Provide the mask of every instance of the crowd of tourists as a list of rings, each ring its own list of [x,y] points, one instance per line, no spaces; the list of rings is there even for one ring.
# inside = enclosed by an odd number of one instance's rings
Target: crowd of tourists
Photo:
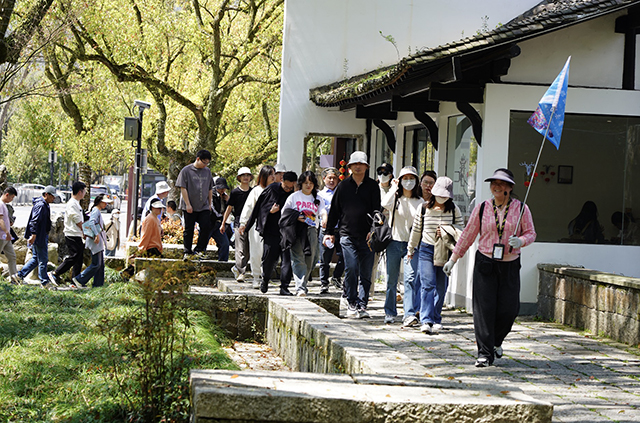
[[[534,242],[536,235],[529,208],[513,196],[514,176],[508,169],[499,169],[488,179],[492,198],[476,205],[470,214],[465,228],[463,215],[453,200],[453,181],[430,170],[420,175],[413,166],[402,167],[396,178],[392,165],[384,163],[376,169],[377,180],[370,178],[367,154],[360,151],[352,153],[345,169],[323,168],[320,182],[314,172],[306,171],[299,175],[280,164],[262,166],[252,187],[254,176],[248,167],[237,170],[237,186],[229,192],[228,180],[213,177],[209,167],[211,152],[200,150],[194,161],[181,170],[175,183],[181,194],[178,205],[173,201],[164,202],[170,190],[167,182],[158,182],[155,193],[144,206],[139,249],[151,256],[162,256],[162,218],[182,222],[184,234],[184,260],[201,259],[212,237],[217,245],[219,260],[228,261],[230,243],[234,242],[235,260],[232,271],[237,282],[246,282],[250,270],[253,288],[267,294],[276,268],[280,262],[279,295],[307,297],[313,268],[320,264],[320,294],[327,294],[332,286],[340,292],[348,318],[368,318],[369,293],[376,278],[376,268],[385,268],[386,289],[384,306],[385,324],[394,324],[398,318],[398,301],[402,300],[402,326],[419,327],[422,332],[435,335],[443,329],[442,312],[450,274],[454,266],[479,236],[473,272],[473,306],[478,355],[476,366],[485,368],[503,355],[502,342],[511,329],[519,310],[520,274],[520,249]],[[11,224],[6,205],[16,193],[7,188],[0,202],[0,250],[8,257],[11,280],[18,283],[37,266],[42,287],[56,286],[61,275],[72,268],[72,287],[83,288],[93,277],[93,287],[102,286],[104,279],[105,232],[101,212],[110,200],[102,195],[96,196],[90,215],[86,218],[80,206],[86,187],[77,181],[65,211],[64,232],[69,253],[53,272],[47,273],[47,238],[51,225],[49,205],[53,200],[54,187],[46,187],[42,197],[35,199],[25,234],[32,251],[32,259],[17,273],[9,230]],[[376,213],[383,214],[388,235],[383,249],[372,248],[372,237],[378,236],[372,228]],[[85,242],[92,255],[91,265],[81,272]],[[403,289],[401,296],[398,283],[401,273]],[[193,241],[197,224],[198,239],[194,248]],[[341,181],[342,171],[349,175]]]

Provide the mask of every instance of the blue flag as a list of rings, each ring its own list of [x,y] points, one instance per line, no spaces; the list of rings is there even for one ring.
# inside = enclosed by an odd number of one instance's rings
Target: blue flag
[[[540,101],[536,110],[529,119],[528,122],[535,130],[544,136],[559,149],[560,142],[564,121],[570,62],[571,57],[569,57],[566,62],[563,68]]]

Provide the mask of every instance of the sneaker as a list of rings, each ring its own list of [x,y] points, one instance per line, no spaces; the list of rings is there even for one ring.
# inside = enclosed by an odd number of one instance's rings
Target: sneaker
[[[360,308],[357,310],[357,314],[356,318],[361,319],[366,318],[370,318],[370,316],[366,309],[362,308]]]
[[[47,274],[49,278],[49,281],[55,286],[59,286],[57,278],[54,274],[53,272],[48,272]]]
[[[424,324],[422,324],[420,328],[420,331],[427,334],[431,334],[432,332],[432,327],[430,324],[426,323]]]
[[[346,315],[347,318],[358,318],[358,311],[355,306],[349,305],[348,304]]]
[[[494,349],[495,357],[499,359],[503,357],[503,348],[500,346],[495,346]]]
[[[338,290],[342,290],[343,289],[343,285],[341,280],[337,278],[333,277],[332,277],[330,281],[333,286]]]
[[[406,317],[403,321],[403,326],[406,327],[410,327],[418,325],[419,322],[418,321],[417,317],[413,315]]]
[[[439,323],[434,323],[432,327],[432,333],[437,334],[443,329],[443,325]]]
[[[40,284],[40,286],[42,289],[53,290],[57,290],[57,289],[52,283],[46,282],[44,282]]]
[[[77,277],[73,277],[71,286],[76,288],[77,289],[81,289],[85,287],[77,280]]]
[[[296,294],[297,297],[306,297],[306,292],[305,292],[301,290],[300,292],[299,290]]]
[[[240,273],[238,269],[234,266],[232,266],[231,270],[234,276],[234,279],[238,280]]]
[[[240,283],[244,283],[245,279],[245,274],[240,274],[236,277],[236,281]]]
[[[267,293],[268,289],[268,282],[267,282],[263,280],[260,285],[260,291],[263,293]]]
[[[260,289],[261,285],[261,280],[257,279],[259,280],[254,279],[252,283],[252,288],[255,289]]]
[[[329,286],[328,284],[326,285],[323,284],[320,289],[320,294],[324,294],[329,293]]]
[[[23,278],[19,276],[19,274],[15,273],[17,274],[11,275],[11,282],[16,285],[22,285],[24,282]]]
[[[193,253],[185,253],[183,256],[183,261],[190,261],[192,259]]]
[[[476,360],[475,367],[482,368],[490,366],[489,360],[485,357],[481,357]]]
[[[393,324],[395,320],[395,317],[390,315],[385,315],[384,322],[386,324]]]
[[[284,296],[292,296],[295,295],[291,292],[290,292],[288,288],[282,288],[281,286],[280,290],[279,295]]]

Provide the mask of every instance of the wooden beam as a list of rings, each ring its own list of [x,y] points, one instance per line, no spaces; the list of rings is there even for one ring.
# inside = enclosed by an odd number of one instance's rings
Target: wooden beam
[[[397,120],[397,112],[391,111],[390,104],[392,103],[388,102],[370,106],[365,106],[360,104],[356,105],[356,119],[376,119]]]
[[[484,100],[484,88],[482,85],[474,84],[455,83],[449,84],[444,84],[433,82],[429,91],[429,99],[433,101],[443,101],[469,103],[482,103]]]
[[[387,143],[391,151],[395,154],[395,150],[396,142],[395,135],[393,131],[389,125],[384,121],[380,119],[373,119],[373,124],[380,129],[384,133],[386,137]]]
[[[428,93],[423,93],[405,97],[397,96],[393,96],[391,102],[391,110],[401,112],[401,111],[408,112],[439,112],[439,102],[431,101],[430,102]]]
[[[461,112],[468,118],[472,125],[472,130],[477,142],[479,146],[481,146],[482,136],[482,120],[480,116],[476,110],[469,103],[461,102],[456,102],[456,106],[460,112]]]
[[[436,151],[438,150],[438,128],[436,124],[430,116],[423,112],[419,111],[414,111],[414,117],[424,125],[429,133],[429,138]]]

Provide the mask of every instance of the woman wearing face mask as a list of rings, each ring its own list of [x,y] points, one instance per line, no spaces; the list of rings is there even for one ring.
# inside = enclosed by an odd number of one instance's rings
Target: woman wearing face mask
[[[502,168],[496,170],[492,176],[484,181],[490,183],[490,189],[493,199],[487,200],[479,204],[473,209],[466,227],[455,247],[451,259],[444,265],[444,271],[449,275],[457,259],[462,257],[479,234],[478,249],[476,253],[473,274],[473,307],[474,329],[478,351],[477,367],[484,367],[492,365],[495,358],[501,358],[503,354],[502,343],[509,332],[519,311],[520,299],[520,248],[535,242],[536,235],[531,214],[528,207],[512,197],[512,191],[515,184],[513,173],[507,169]],[[516,225],[521,214],[522,219],[516,235]]]
[[[421,287],[420,320],[421,326],[420,330],[425,333],[437,334],[442,328],[442,321],[441,312],[448,283],[448,279],[443,270],[442,263],[434,263],[434,247],[438,237],[442,236],[441,225],[454,225],[462,228],[463,220],[462,215],[459,209],[453,202],[453,181],[447,177],[439,177],[431,190],[432,195],[431,199],[423,205],[423,209],[416,213],[408,246],[408,254],[411,258],[419,244],[418,254],[419,258],[418,270]]]
[[[421,182],[421,187],[422,197],[426,203],[431,200],[432,195],[431,190],[437,179],[437,175],[435,171],[431,170],[426,170],[423,174],[420,180]]]
[[[398,179],[394,179],[388,192],[382,199],[382,207],[389,212],[389,224],[392,230],[392,240],[386,250],[386,259],[387,279],[386,298],[384,307],[385,313],[385,323],[389,324],[394,322],[397,312],[396,307],[397,285],[401,262],[404,257],[404,297],[403,301],[404,315],[404,321],[415,320],[418,309],[415,300],[419,295],[419,290],[415,282],[415,273],[418,263],[417,256],[410,259],[405,257],[407,253],[407,245],[414,217],[422,205],[423,201],[420,195],[420,188],[418,184],[418,175],[416,169],[411,166],[406,166],[401,171]]]
[[[385,196],[389,191],[391,187],[391,181],[393,178],[393,167],[388,163],[384,163],[377,168],[378,181],[381,191],[381,198]]]

